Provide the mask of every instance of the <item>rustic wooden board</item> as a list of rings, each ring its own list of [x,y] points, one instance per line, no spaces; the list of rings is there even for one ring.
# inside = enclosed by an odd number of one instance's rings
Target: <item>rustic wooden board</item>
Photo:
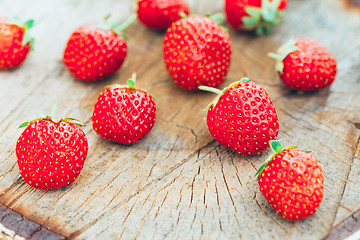
[[[232,64],[228,77],[222,87],[247,75],[266,89],[273,101],[279,115],[280,127],[279,138],[284,145],[296,144],[305,149],[312,149],[312,153],[322,164],[325,176],[325,196],[317,213],[308,219],[297,222],[287,222],[274,212],[258,189],[254,173],[271,151],[252,157],[246,157],[236,154],[215,142],[207,130],[203,109],[215,96],[207,93],[189,93],[177,88],[170,79],[165,69],[162,57],[162,33],[150,31],[137,22],[127,29],[129,54],[122,68],[113,76],[98,83],[86,83],[73,79],[61,62],[62,54],[67,38],[76,27],[84,23],[99,21],[110,12],[115,20],[123,20],[130,15],[133,5],[131,0],[75,1],[69,0],[46,1],[0,0],[0,16],[18,15],[24,18],[34,18],[43,20],[32,30],[36,39],[35,50],[19,69],[0,72],[0,134],[0,202],[25,217],[40,224],[43,228],[56,232],[70,239],[164,239],[217,239],[321,239],[326,237],[333,228],[355,214],[360,208],[360,62],[359,58],[360,20],[359,12],[345,4],[342,0],[291,0],[282,25],[278,26],[272,35],[259,38],[230,31],[233,44]],[[49,111],[54,103],[59,103],[58,115],[71,116],[85,121],[88,125],[84,129],[89,140],[90,150],[83,170],[78,179],[70,186],[51,191],[37,190],[30,187],[22,180],[16,162],[15,143],[22,130],[16,130],[19,124],[34,117],[38,111]],[[149,90],[156,98],[157,110],[157,122],[150,134],[142,141],[129,147],[112,143],[99,137],[91,128],[91,115],[97,96],[105,86],[114,83],[124,83],[135,68],[138,74],[138,86]],[[338,62],[338,73],[336,81],[329,89],[314,93],[302,94],[291,91],[281,84],[274,71],[274,61],[265,56],[267,52],[274,51],[291,36],[306,36],[319,40],[332,51]],[[223,1],[191,0],[189,5],[194,13],[222,12]]]

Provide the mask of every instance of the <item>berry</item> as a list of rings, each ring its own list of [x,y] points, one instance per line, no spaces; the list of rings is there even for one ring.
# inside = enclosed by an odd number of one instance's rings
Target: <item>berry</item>
[[[138,3],[138,11],[137,9],[138,18],[142,23],[148,27],[153,29],[160,30],[168,28],[171,24],[181,18],[180,14],[182,13],[188,16],[189,12],[189,8],[187,4],[184,0],[139,0]]]
[[[336,61],[330,52],[326,48],[316,41],[306,38],[299,38],[296,40],[292,39],[286,43],[278,50],[278,54],[269,53],[269,56],[276,59],[277,61],[276,69],[280,77],[284,84],[293,89],[301,91],[311,91],[325,88],[329,86],[334,82],[337,70],[337,66]]]
[[[114,142],[125,144],[132,144],[140,140],[145,137],[154,125],[156,117],[156,109],[155,104],[151,95],[145,91],[137,89],[135,89],[135,74],[129,79],[127,87],[122,87],[118,85],[113,85],[102,91],[98,98],[94,108],[93,117],[92,115],[93,128],[99,135]]]
[[[274,107],[266,91],[254,82],[250,81],[246,77],[238,81],[233,83],[222,91],[217,89],[201,86],[200,89],[214,92],[220,95],[208,106],[207,120],[207,124],[210,132],[214,139],[235,152],[245,155],[253,155],[261,152],[269,147],[268,142],[275,139],[278,135],[279,127],[278,118]]]
[[[137,17],[133,16],[122,24],[117,23],[109,24],[106,23],[97,25],[93,24],[87,24],[79,27],[70,37],[64,50],[63,61],[65,65],[68,69],[77,79],[87,81],[95,81],[104,78],[113,74],[121,67],[127,54],[127,45],[123,34],[120,32],[123,30]]]
[[[287,7],[287,0],[225,0],[225,10],[228,22],[234,29],[242,31],[255,31],[256,34],[259,35],[269,34],[271,32],[273,25],[280,23],[283,10]]]
[[[272,141],[270,144],[274,152],[271,158],[262,165],[257,172],[259,187],[264,196],[277,213],[288,220],[300,220],[313,215],[322,201],[324,188],[323,185],[324,179],[321,167],[316,159],[308,153],[300,150],[293,146],[283,149],[278,141]]]
[[[32,26],[34,22],[33,20],[29,20],[24,23],[17,17],[10,18],[0,17],[0,70],[5,69],[9,69],[14,68],[20,65],[26,58],[28,54],[31,49],[33,42],[33,38],[29,35],[28,31]]]
[[[195,17],[184,18],[177,21],[169,27],[165,35],[163,47],[164,49],[164,58],[167,69],[172,77],[174,82],[180,87],[186,90],[191,91],[198,90],[198,86],[202,85],[216,87],[220,85],[225,79],[230,65],[231,47],[231,41],[227,32],[224,32],[215,21],[208,17],[202,16],[193,16]]]
[[[67,118],[56,121],[51,117],[48,116],[43,118],[39,118],[32,121],[23,123],[20,127],[27,127],[20,136],[16,145],[16,151],[17,161],[21,175],[27,184],[35,188],[44,189],[54,189],[71,184],[79,175],[87,155],[88,149],[88,143],[85,133],[76,125],[81,125],[73,121],[77,121],[71,118]]]

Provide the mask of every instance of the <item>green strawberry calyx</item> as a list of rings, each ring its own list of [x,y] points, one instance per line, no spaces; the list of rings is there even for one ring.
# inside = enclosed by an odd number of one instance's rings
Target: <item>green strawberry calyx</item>
[[[132,90],[142,91],[147,93],[151,96],[154,101],[155,99],[155,97],[148,93],[147,90],[137,89],[135,88],[136,84],[136,71],[134,71],[130,79],[127,80],[127,85],[125,85],[115,84],[109,85],[105,88],[126,88]]]
[[[130,79],[127,80],[127,85],[114,84],[106,86],[106,88],[120,88],[135,89],[136,77],[136,71],[134,71]]]
[[[279,10],[280,0],[272,0],[274,1],[266,0],[261,0],[261,7],[253,7],[249,6],[244,9],[248,15],[248,16],[242,18],[243,23],[242,29],[249,31],[255,30],[256,35],[263,35],[271,33],[273,25],[278,24],[281,22],[282,11]]]
[[[33,50],[34,39],[31,35],[28,30],[29,30],[33,27],[34,23],[34,19],[30,19],[25,22],[22,21],[19,17],[15,16],[14,17],[8,18],[6,22],[8,24],[12,25],[16,25],[24,29],[24,33],[22,41],[22,45],[24,46],[29,43],[31,49]]]
[[[46,120],[51,121],[56,123],[63,122],[68,122],[80,127],[86,126],[77,119],[73,118],[65,118],[57,120],[55,120],[55,115],[58,104],[55,104],[52,109],[50,116],[47,115],[41,112],[38,113],[38,118],[23,123],[17,128],[21,128],[29,126],[32,123],[39,120]]]
[[[222,13],[216,13],[212,15],[209,14],[205,14],[201,16],[209,18],[212,20],[217,24],[218,24],[221,30],[225,32],[228,32],[228,29],[225,27],[219,25],[226,19]],[[183,12],[180,12],[179,14],[182,19],[185,19],[191,17],[197,16],[199,15],[191,14],[187,15]]]
[[[294,39],[292,38],[289,40],[278,49],[278,53],[277,54],[273,53],[268,53],[268,56],[272,58],[277,60],[277,64],[276,64],[275,68],[278,72],[282,74],[283,72],[284,66],[283,61],[289,54],[298,50],[298,48],[296,45],[297,41]]]
[[[233,83],[226,87],[222,90],[219,90],[219,89],[207,86],[199,86],[198,88],[201,90],[210,92],[218,94],[218,95],[204,110],[204,111],[208,110],[212,105],[216,106],[221,97],[226,91],[232,87],[233,87],[241,83],[245,82],[250,81],[249,78],[245,77],[240,80]]]
[[[108,19],[110,18],[110,14],[104,18],[104,23],[98,24],[96,27],[99,29],[106,30],[110,30],[117,34],[123,36],[127,41],[128,39],[128,37],[122,32],[137,18],[137,14],[133,14],[127,19],[122,23],[118,22],[108,23]]]
[[[284,151],[285,150],[293,148],[298,148],[295,146],[289,146],[284,149],[282,147],[279,141],[275,140],[271,140],[273,141],[269,141],[269,144],[273,152],[273,154],[260,166],[255,175],[259,179],[263,171],[268,164],[273,160],[276,155]]]

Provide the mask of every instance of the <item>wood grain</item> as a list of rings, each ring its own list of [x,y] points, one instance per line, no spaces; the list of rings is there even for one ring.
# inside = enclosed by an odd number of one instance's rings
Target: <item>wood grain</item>
[[[0,15],[42,19],[32,32],[36,39],[35,50],[21,67],[13,70],[0,72],[0,122],[0,201],[9,208],[47,228],[71,239],[306,239],[321,239],[326,237],[333,228],[360,209],[360,67],[359,53],[360,17],[358,11],[347,8],[342,0],[291,0],[282,24],[276,28],[272,35],[258,38],[229,30],[233,45],[232,63],[227,79],[222,88],[245,75],[265,88],[272,99],[278,113],[280,124],[279,138],[283,145],[295,144],[304,149],[311,149],[313,154],[321,163],[325,177],[325,196],[315,216],[299,222],[288,222],[277,215],[259,191],[254,173],[271,151],[252,157],[246,157],[236,154],[215,142],[209,133],[205,121],[206,113],[201,110],[215,97],[208,93],[189,93],[177,88],[168,75],[163,62],[162,49],[163,33],[149,31],[137,21],[125,31],[128,36],[128,56],[122,68],[112,77],[96,83],[86,83],[73,79],[62,63],[62,54],[67,38],[76,27],[84,23],[100,21],[110,12],[115,20],[123,20],[130,15],[133,2],[129,0],[78,1],[68,0],[45,1],[1,0],[0,5]],[[22,130],[16,130],[19,124],[36,116],[37,111],[48,112],[55,103],[59,103],[58,115],[75,117],[88,123],[84,129],[89,141],[90,149],[84,168],[79,177],[72,185],[56,190],[49,191],[32,189],[22,180],[16,162],[15,143]],[[101,138],[91,129],[91,117],[94,104],[98,95],[107,85],[115,83],[124,84],[135,68],[138,74],[137,86],[146,89],[156,97],[157,121],[153,129],[145,139],[131,146],[115,144]],[[274,70],[274,61],[266,56],[266,52],[275,51],[287,38],[296,36],[305,36],[319,40],[333,53],[338,62],[338,73],[335,83],[327,90],[304,94],[293,92],[282,85]],[[194,13],[221,12],[223,7],[222,1],[190,0],[190,8]]]

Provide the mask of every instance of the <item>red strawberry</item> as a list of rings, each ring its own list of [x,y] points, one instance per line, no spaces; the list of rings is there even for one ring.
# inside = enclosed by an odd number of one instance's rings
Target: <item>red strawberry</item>
[[[63,56],[63,62],[71,73],[78,79],[88,81],[95,81],[111,75],[119,69],[123,63],[127,54],[127,45],[124,38],[126,36],[121,33],[136,17],[135,14],[122,24],[117,23],[109,24],[102,24],[98,25],[92,24],[87,24],[80,27],[74,32],[73,32],[68,41]]]
[[[286,43],[279,49],[277,54],[270,53],[269,56],[278,60],[276,68],[282,81],[289,87],[301,91],[309,91],[321,89],[329,86],[334,82],[337,70],[337,66],[336,61],[330,52],[326,48],[316,41],[305,38],[300,38],[296,40],[292,39]]]
[[[300,150],[293,146],[283,149],[278,141],[272,141],[270,144],[274,152],[273,156],[260,167],[257,173],[259,177],[258,181],[260,189],[263,194],[272,207],[283,217],[289,220],[300,220],[314,214],[321,202],[323,197],[323,185],[324,179],[321,167],[316,159],[308,153]]]
[[[258,85],[247,78],[244,78],[239,81],[233,83],[222,91],[217,89],[201,86],[200,89],[214,92],[220,95],[209,105],[207,116],[207,124],[210,132],[216,141],[236,152],[245,155],[253,155],[261,152],[269,147],[268,142],[275,139],[278,135],[279,127],[278,118],[274,107],[266,91]]]
[[[137,89],[135,89],[135,72],[131,79],[127,80],[128,87],[123,87],[116,85],[111,86],[102,91],[98,98],[94,108],[92,119],[93,123],[93,129],[103,137],[112,141],[124,144],[131,144],[137,142],[147,135],[154,125],[156,117],[156,108],[152,96],[145,91]]]
[[[281,20],[282,11],[286,8],[287,4],[287,0],[225,0],[225,10],[228,22],[234,29],[242,31],[254,31],[258,35],[262,35],[270,33],[273,25],[278,24]]]
[[[163,46],[164,48],[164,58],[167,68],[175,83],[180,87],[187,90],[192,91],[198,90],[198,86],[202,85],[216,87],[220,85],[225,79],[230,65],[231,47],[231,41],[227,32],[225,32],[219,27],[215,21],[208,17],[202,16],[196,16],[178,20],[169,27],[165,35]]]
[[[88,143],[85,133],[76,125],[82,125],[73,121],[78,121],[68,117],[55,122],[52,117],[48,116],[43,118],[39,118],[32,121],[23,123],[20,127],[27,127],[18,139],[16,146],[16,152],[18,165],[22,176],[26,183],[35,188],[46,189],[54,189],[71,184],[77,177],[80,173],[87,155],[88,149]]]
[[[181,18],[180,13],[187,15],[189,14],[189,8],[187,4],[184,0],[139,0],[138,3],[138,11],[137,9],[138,19],[144,24],[150,28],[159,30],[168,28],[171,24]]]
[[[33,42],[33,38],[29,35],[28,30],[32,27],[34,20],[29,20],[24,23],[17,17],[11,18],[0,17],[0,69],[8,69],[16,67],[20,65],[26,58],[31,48]]]

